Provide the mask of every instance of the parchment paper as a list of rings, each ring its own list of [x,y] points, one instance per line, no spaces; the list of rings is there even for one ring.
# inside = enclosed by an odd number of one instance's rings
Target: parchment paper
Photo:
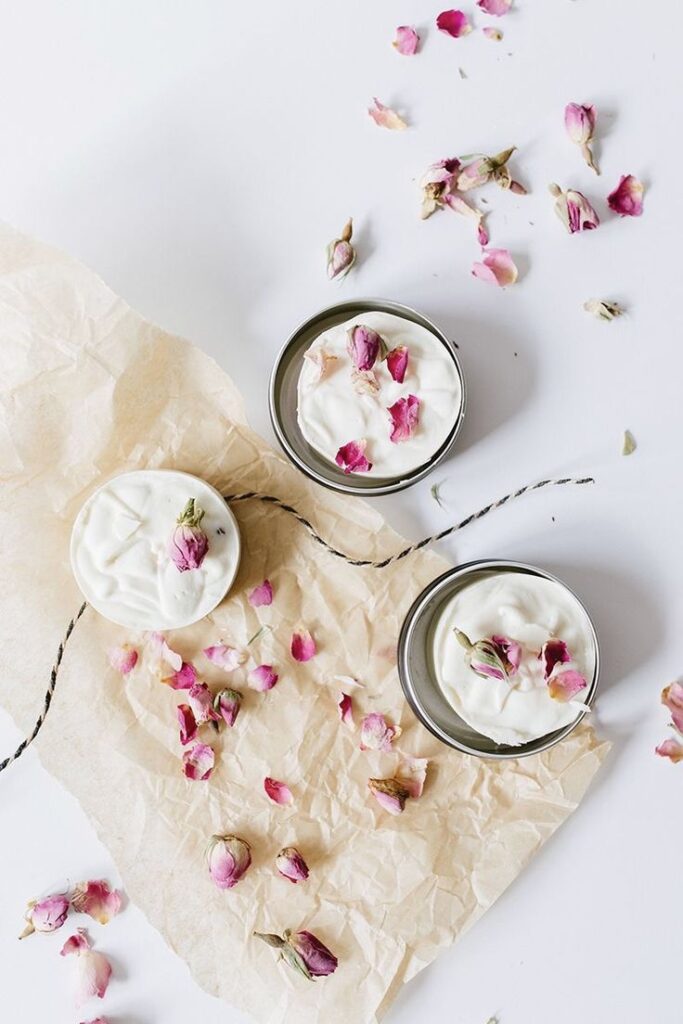
[[[208,784],[185,780],[174,710],[181,698],[139,667],[124,681],[107,666],[106,647],[129,637],[88,608],[68,648],[52,709],[37,743],[42,761],[79,799],[117,862],[127,893],[186,961],[200,985],[264,1022],[363,1024],[380,1018],[402,983],[415,975],[487,909],[579,802],[608,749],[586,726],[546,754],[500,765],[462,756],[441,746],[416,722],[401,696],[394,649],[402,617],[419,590],[446,567],[442,558],[423,552],[384,570],[353,568],[325,553],[285,514],[254,503],[235,506],[243,535],[244,557],[233,591],[210,619],[168,639],[199,666],[198,649],[221,638],[243,645],[263,622],[273,626],[250,650],[253,660],[275,664],[282,680],[268,695],[249,691],[240,669],[231,681],[246,693],[237,724],[214,741],[218,767]],[[0,509],[3,579],[0,613],[2,703],[26,731],[40,708],[57,643],[81,600],[68,566],[68,540],[72,520],[85,497],[108,476],[139,467],[174,467],[200,475],[223,491],[262,489],[293,503],[330,539],[353,555],[380,558],[400,548],[401,540],[369,506],[356,499],[334,496],[308,482],[249,430],[240,397],[228,376],[200,350],[143,320],[86,268],[59,252],[1,227],[0,260],[1,457],[3,493]],[[401,750],[431,759],[425,793],[392,818],[367,794],[367,777],[393,775],[398,757],[358,750],[358,735],[338,722],[336,674],[355,676],[366,685],[353,693],[357,714],[378,710],[402,725]],[[249,936],[254,929],[280,932],[288,927],[311,929],[339,956],[336,974],[311,984],[277,963],[274,951]],[[208,877],[203,854],[208,837],[216,831],[239,833],[252,844],[254,863],[246,878],[230,892],[218,892]],[[285,844],[299,847],[312,872],[306,884],[294,886],[274,873],[274,856]],[[320,654],[305,665],[294,664],[288,650],[291,631],[302,624],[314,632]],[[267,801],[262,784],[266,774],[288,782],[296,796],[292,807],[278,807]],[[254,610],[245,593],[267,575],[276,590],[272,607]],[[206,681],[217,686],[227,677],[204,661]]]

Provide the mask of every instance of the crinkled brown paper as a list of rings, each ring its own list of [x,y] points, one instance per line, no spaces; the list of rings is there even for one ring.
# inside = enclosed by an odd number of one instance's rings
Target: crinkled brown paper
[[[37,742],[42,762],[79,798],[117,863],[126,889],[175,951],[187,960],[199,985],[264,1022],[352,1024],[375,1021],[387,1010],[398,989],[480,917],[577,805],[608,750],[586,726],[545,754],[500,764],[460,755],[439,744],[419,725],[402,699],[394,651],[402,618],[417,593],[447,565],[433,553],[419,553],[385,570],[354,568],[326,553],[286,514],[252,501],[235,507],[243,538],[243,563],[231,594],[208,620],[168,637],[187,658],[196,658],[211,685],[227,678],[201,658],[200,648],[223,637],[242,645],[263,622],[273,626],[249,651],[255,660],[276,665],[281,682],[267,695],[248,690],[236,726],[216,737],[217,768],[209,783],[184,779],[174,707],[181,697],[152,678],[143,664],[124,680],[108,667],[105,651],[115,640],[132,639],[88,608],[70,641],[50,714]],[[313,521],[320,533],[355,556],[382,558],[403,544],[370,506],[355,498],[336,496],[309,483],[247,427],[241,397],[228,376],[203,351],[143,320],[89,270],[55,250],[3,227],[0,231],[1,462],[4,493],[0,508],[3,555],[1,700],[23,730],[29,730],[41,705],[50,667],[67,621],[82,602],[67,561],[71,524],[84,499],[107,477],[135,468],[170,467],[196,473],[224,492],[258,489],[283,497]],[[402,725],[401,750],[431,759],[425,793],[396,818],[385,813],[368,793],[367,778],[392,776],[398,755],[359,751],[358,734],[339,722],[337,675],[355,676],[366,685],[353,693],[357,715],[378,710]],[[336,974],[311,984],[278,963],[274,951],[250,936],[254,930],[282,932],[286,927],[311,929],[340,957]],[[218,892],[208,877],[203,856],[209,835],[229,831],[245,837],[253,847],[253,867],[234,891]],[[312,869],[308,882],[295,886],[274,873],[274,856],[286,844],[299,847]],[[293,663],[288,650],[291,633],[300,624],[314,632],[320,654],[304,666]],[[273,806],[262,791],[266,775],[289,782],[295,798],[291,807]],[[267,575],[276,596],[270,608],[252,609],[244,595]],[[236,671],[233,685],[244,684],[244,671]]]

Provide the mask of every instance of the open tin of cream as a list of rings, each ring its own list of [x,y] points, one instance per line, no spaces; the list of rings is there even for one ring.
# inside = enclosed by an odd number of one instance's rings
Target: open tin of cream
[[[276,436],[289,459],[308,476],[333,490],[367,496],[382,495],[401,490],[420,480],[448,455],[463,424],[466,402],[465,381],[454,346],[435,324],[422,314],[399,303],[380,299],[354,299],[326,308],[301,324],[286,342],[275,363],[270,380],[270,414]],[[408,357],[407,370],[398,382],[389,368],[383,353],[369,369],[359,373],[347,351],[348,331],[361,324],[380,334],[388,349],[406,349]],[[391,410],[417,398],[420,417],[412,437],[399,440],[392,438]],[[347,471],[334,460],[337,452],[349,442],[367,442],[366,456],[373,468],[365,472]],[[333,354],[332,373],[318,384],[311,356],[322,347]]]
[[[465,753],[498,760],[522,757],[549,749],[568,735],[584,717],[596,696],[599,671],[599,652],[596,631],[586,610],[574,593],[552,574],[531,565],[508,561],[480,560],[450,570],[430,583],[413,603],[404,620],[398,644],[398,671],[404,694],[417,717],[442,742]],[[519,675],[500,681],[471,673],[466,679],[457,658],[464,656],[453,634],[454,623],[473,628],[472,640],[506,628],[508,635],[524,641],[524,654]],[[585,687],[571,701],[556,703],[545,691],[539,657],[544,642],[562,631],[568,636],[585,678]],[[495,735],[517,722],[521,739],[526,729],[534,737],[513,743],[498,742],[475,727],[475,722]],[[534,608],[536,623],[524,622],[525,607]],[[498,586],[498,580],[508,584],[507,591]],[[496,723],[495,707],[501,712]],[[558,676],[563,664],[553,670]],[[480,635],[473,634],[480,623]]]

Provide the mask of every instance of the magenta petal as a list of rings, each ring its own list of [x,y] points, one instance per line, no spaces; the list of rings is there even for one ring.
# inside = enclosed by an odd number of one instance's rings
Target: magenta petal
[[[183,662],[179,670],[171,673],[171,675],[162,677],[162,682],[176,690],[188,690],[195,684],[197,677],[196,671],[193,665],[187,662]]]
[[[548,680],[548,691],[550,696],[554,699],[560,702],[567,702],[571,700],[581,691],[587,687],[587,683],[584,677],[577,671],[569,669],[558,672]]]
[[[293,794],[287,784],[269,777],[264,778],[264,788],[267,795],[274,803],[281,805],[290,805],[293,801]]]
[[[502,16],[508,13],[511,7],[512,0],[477,0],[477,6],[487,14],[497,16]]]
[[[644,187],[640,181],[632,175],[625,175],[620,178],[618,186],[610,194],[607,199],[609,207],[620,216],[640,216],[643,211],[643,201]]]
[[[261,692],[267,691],[273,688],[278,681],[279,676],[273,669],[271,665],[262,664],[256,667],[249,675],[250,684],[255,689]]]
[[[418,427],[420,399],[411,393],[407,398],[399,398],[388,410],[392,423],[390,439],[393,443],[398,443],[409,439]]]
[[[544,673],[544,678],[548,680],[556,665],[571,662],[571,654],[568,649],[567,645],[563,641],[556,638],[551,638],[543,645],[539,657],[543,663]]]
[[[521,662],[522,652],[521,645],[515,641],[507,637],[500,635],[495,635],[491,637],[491,641],[496,648],[505,666],[508,677],[513,676],[517,671]]]
[[[78,883],[74,888],[72,903],[74,911],[81,913],[86,913],[101,924],[106,924],[121,911],[121,895],[119,891],[111,888],[108,882],[103,879],[97,879]]]
[[[463,11],[451,9],[443,12],[438,15],[436,21],[437,28],[443,32],[454,38],[459,38],[471,32],[471,26],[467,16]]]
[[[194,740],[197,735],[197,724],[192,709],[186,704],[177,705],[176,712],[179,724],[181,744],[185,745]]]
[[[655,748],[655,753],[661,757],[669,758],[673,763],[677,763],[683,760],[683,744],[673,738],[664,741]]]
[[[189,779],[197,781],[204,781],[209,779],[214,769],[215,761],[215,757],[214,750],[209,746],[203,743],[197,743],[183,753],[183,769],[185,776]]]
[[[392,45],[401,55],[414,55],[417,51],[419,43],[419,36],[415,29],[409,26],[399,26],[396,30],[396,37]]]
[[[408,364],[409,356],[407,346],[399,346],[388,353],[386,359],[387,367],[392,378],[398,383],[403,383]]]
[[[364,438],[360,440],[352,441],[340,447],[335,457],[336,464],[342,468],[345,474],[349,474],[353,472],[369,472],[372,468],[372,463],[369,462],[364,453],[367,446],[367,442]]]
[[[248,597],[249,603],[254,607],[268,606],[272,603],[273,597],[273,589],[269,580],[265,579],[263,583],[254,588],[250,593]]]
[[[338,706],[340,718],[343,723],[347,725],[353,726],[354,722],[353,715],[353,702],[351,696],[343,692],[342,691],[339,695]]]
[[[308,630],[303,629],[292,634],[290,649],[292,657],[299,662],[306,662],[315,656],[317,652],[316,642]]]
[[[187,698],[197,723],[200,724],[210,721],[218,721],[220,717],[213,707],[213,697],[208,687],[205,683],[195,683],[188,692]]]

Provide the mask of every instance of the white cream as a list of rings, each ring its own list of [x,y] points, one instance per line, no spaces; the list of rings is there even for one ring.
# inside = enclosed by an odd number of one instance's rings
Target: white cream
[[[574,661],[562,668],[576,668],[591,686],[596,664],[596,655],[592,627],[585,612],[577,600],[559,583],[526,573],[511,571],[488,575],[466,586],[452,597],[441,613],[433,635],[432,651],[434,670],[443,693],[458,713],[473,729],[499,743],[518,745],[546,735],[573,722],[580,710],[577,703],[586,697],[588,690],[578,693],[574,702],[562,703],[550,697],[538,653],[547,639],[558,638],[566,643]],[[473,641],[501,634],[522,644],[523,654],[519,670],[506,681],[480,677],[469,666],[465,651],[453,633],[456,626]]]
[[[316,365],[306,357],[298,380],[298,423],[304,438],[318,452],[333,463],[340,447],[351,441],[367,439],[366,457],[374,466],[368,475],[382,477],[399,477],[429,461],[447,438],[459,415],[462,399],[460,380],[454,361],[441,341],[426,328],[393,314],[373,311],[364,313],[323,333],[310,345],[309,354],[320,348],[337,358],[319,382]],[[381,389],[375,395],[359,395],[354,389],[352,379],[353,363],[347,351],[348,329],[358,325],[363,325],[379,332],[390,350],[405,344],[409,354],[407,371],[402,385],[393,380],[384,362],[377,361],[374,368]],[[415,394],[420,400],[418,427],[412,437],[399,443],[390,442],[391,419],[387,411],[397,400]]]
[[[90,496],[76,517],[71,538],[71,563],[76,580],[87,601],[106,618],[126,627],[142,630],[160,630],[178,628],[193,623],[212,611],[225,595],[237,572],[240,553],[239,532],[233,516],[219,493],[205,482],[189,474],[164,470],[143,470],[123,474],[107,482]],[[201,525],[209,540],[208,551],[199,568],[180,573],[168,554],[168,545],[178,516],[191,496],[205,512]]]

